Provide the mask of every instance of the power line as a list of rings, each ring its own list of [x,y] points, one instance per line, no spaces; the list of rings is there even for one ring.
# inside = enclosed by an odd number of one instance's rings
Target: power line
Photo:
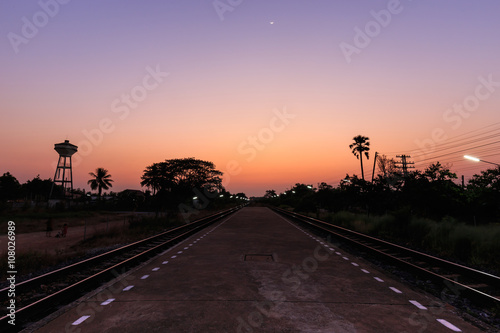
[[[458,150],[448,153],[432,157],[431,157],[418,161],[418,163],[420,163],[431,160],[435,160],[441,157],[448,156],[457,153],[469,151],[472,149],[488,146],[494,144],[500,143],[500,139],[499,141],[497,141],[480,145],[463,149]]]
[[[499,123],[495,123],[484,127],[455,136],[448,139],[444,142],[440,143],[436,143],[435,147],[438,147],[446,145],[451,144],[469,139],[482,135],[483,135],[494,132],[499,131],[500,129],[500,121]],[[478,132],[490,127],[494,127],[495,126],[499,126],[499,127],[494,129],[490,130],[477,134],[469,136],[466,136],[473,133]],[[462,138],[460,137],[465,137],[466,138]]]
[[[485,137],[472,140],[466,143],[458,143],[445,147],[444,146],[438,149],[434,149],[432,153],[437,153],[451,149],[467,145],[492,139],[500,138],[500,133],[496,135],[492,135]],[[421,156],[425,156],[429,154],[423,153],[418,155],[417,154],[417,158]]]
[[[445,146],[456,145],[462,145],[461,141],[469,140],[473,138],[495,132],[500,131],[500,121],[496,123],[492,124],[482,127],[478,129],[467,132],[450,138],[445,141],[447,142],[437,143],[434,146],[434,148],[440,150],[446,149]],[[421,149],[415,149],[411,150],[407,150],[414,155],[414,159],[421,155],[426,155],[425,153],[421,153]],[[481,131],[488,128],[494,127],[495,126],[499,126],[499,127],[491,130],[486,131],[482,133],[476,134],[468,137],[462,138],[463,137],[473,133]],[[401,151],[396,151],[392,152],[385,152],[389,155],[401,154]],[[491,138],[497,137],[495,135],[491,135]],[[452,148],[451,146],[446,148]],[[481,138],[484,140],[485,138]]]

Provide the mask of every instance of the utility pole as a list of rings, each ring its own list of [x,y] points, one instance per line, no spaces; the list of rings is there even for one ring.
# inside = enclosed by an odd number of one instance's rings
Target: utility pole
[[[408,169],[414,168],[414,166],[410,166],[414,164],[414,162],[409,162],[408,163],[407,158],[411,158],[411,156],[402,154],[404,155],[398,155],[395,157],[400,158],[401,158],[401,162],[396,162],[396,164],[400,164],[402,166],[397,166],[400,167],[402,169],[404,177],[407,177],[408,175]]]
[[[374,161],[372,176],[372,184],[374,180],[374,178],[376,165],[377,155],[378,157],[378,152],[375,152]]]

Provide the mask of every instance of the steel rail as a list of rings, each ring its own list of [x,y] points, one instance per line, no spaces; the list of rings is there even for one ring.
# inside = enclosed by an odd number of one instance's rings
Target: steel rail
[[[312,227],[325,233],[330,234],[367,251],[388,259],[400,267],[404,267],[412,272],[428,279],[451,290],[457,295],[464,296],[472,301],[478,306],[490,308],[496,311],[500,310],[500,299],[483,291],[476,289],[465,283],[459,282],[455,279],[449,277],[455,273],[477,281],[473,284],[486,284],[491,287],[496,288],[500,287],[500,277],[439,258],[379,239],[316,219],[296,213],[273,207],[272,209],[281,214],[298,222]],[[412,259],[417,262],[422,261],[445,269],[450,272],[443,275],[439,274],[419,265],[408,261],[408,258]]]
[[[92,266],[111,258],[148,244],[163,237],[179,232],[193,228],[195,225],[217,217],[233,211],[236,208],[232,208],[225,211],[219,212],[192,222],[185,225],[174,228],[153,236],[125,245],[121,247],[101,254],[49,272],[24,281],[16,284],[16,292],[21,293],[25,292],[36,286],[59,277],[66,275],[72,272],[80,270],[85,267]],[[4,302],[7,297],[8,286],[7,288],[0,289],[0,303]]]
[[[239,206],[200,219],[183,226],[172,229],[162,233],[85,260],[56,270],[22,282],[16,285],[16,295],[18,292],[18,286],[27,291],[33,286],[62,275],[66,274],[95,265],[110,258],[123,253],[132,251],[138,248],[168,235],[175,234],[173,237],[141,252],[116,264],[102,270],[77,282],[40,299],[15,311],[16,326],[8,324],[10,317],[6,315],[0,318],[0,332],[14,332],[20,330],[26,323],[34,320],[38,320],[52,312],[58,307],[65,305],[76,299],[91,290],[96,288],[104,282],[119,276],[124,269],[128,269],[154,256],[204,228],[239,210],[243,206]],[[0,290],[3,299],[7,295],[8,287]]]

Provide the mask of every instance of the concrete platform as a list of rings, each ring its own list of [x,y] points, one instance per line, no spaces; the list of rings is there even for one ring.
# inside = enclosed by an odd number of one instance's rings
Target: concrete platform
[[[58,316],[45,323],[36,332],[293,332],[452,332],[456,329],[472,333],[481,331],[455,314],[453,308],[444,305],[440,300],[413,289],[387,276],[362,259],[353,257],[323,240],[310,235],[267,208],[245,208],[223,221],[192,237],[132,272],[124,275],[121,280],[89,295],[78,304],[67,308]]]

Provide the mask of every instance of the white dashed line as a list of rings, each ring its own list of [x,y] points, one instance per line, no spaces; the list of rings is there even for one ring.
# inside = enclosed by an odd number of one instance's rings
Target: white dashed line
[[[343,255],[339,252],[334,252],[338,255]]]
[[[374,277],[375,280],[379,282],[384,282],[384,280],[382,280],[382,279],[378,277]]]
[[[369,271],[365,269],[361,269],[362,272],[369,274],[370,272]]]
[[[182,251],[178,251],[177,254],[182,254],[184,252]]]
[[[150,276],[148,275],[144,275],[140,278],[142,279],[143,279],[143,280],[148,278]]]
[[[189,248],[189,247],[185,247],[184,250],[190,249]]]
[[[330,251],[334,251],[334,249],[333,248],[329,248]]]
[[[427,308],[419,303],[418,301],[413,300],[409,300],[410,303],[414,305],[418,308],[422,310],[427,310]]]
[[[447,321],[443,319],[437,319],[437,321],[441,323],[443,325],[452,330],[456,332],[463,332],[460,329]]]
[[[168,264],[169,261],[163,261],[162,264]]]
[[[151,270],[153,271],[157,271],[161,268],[158,267],[156,267]]]
[[[91,316],[87,315],[85,316],[80,317],[78,320],[77,320],[72,323],[72,325],[74,325],[75,326],[80,324],[86,320]]]
[[[403,293],[402,292],[396,288],[392,287],[389,287],[390,289],[399,294]]]
[[[121,291],[127,291],[131,290],[134,286],[135,285],[130,285],[126,287]]]
[[[116,299],[113,298],[109,299],[101,303],[100,305],[104,306],[109,304],[115,300]]]
[[[174,255],[170,257],[173,259],[177,257],[178,256]]]
[[[342,258],[345,260],[349,260],[349,258],[345,257]]]
[[[352,265],[358,267],[359,265],[357,263],[353,262],[351,262]]]

